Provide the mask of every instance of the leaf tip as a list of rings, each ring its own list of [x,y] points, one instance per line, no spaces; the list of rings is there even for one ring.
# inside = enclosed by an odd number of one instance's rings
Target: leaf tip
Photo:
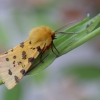
[[[91,16],[89,15],[91,14],[87,13],[87,17]]]

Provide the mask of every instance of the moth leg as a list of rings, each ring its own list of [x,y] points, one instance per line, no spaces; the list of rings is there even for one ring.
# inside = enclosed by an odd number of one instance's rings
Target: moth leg
[[[31,68],[24,74],[26,75],[30,72],[42,62],[40,60],[37,64],[32,67],[31,65]],[[47,58],[49,54],[45,56],[42,60],[46,59]]]
[[[57,58],[59,56],[59,52],[55,46],[52,40],[52,45],[51,49],[52,51],[56,56]],[[53,46],[56,51],[57,51],[58,55],[54,52],[53,48]]]
[[[60,53],[57,49],[53,42],[52,43],[52,44],[55,49],[58,53],[59,54]]]

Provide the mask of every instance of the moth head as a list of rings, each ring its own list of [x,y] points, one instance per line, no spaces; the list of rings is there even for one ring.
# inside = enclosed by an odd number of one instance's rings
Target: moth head
[[[50,41],[50,43],[53,38],[53,34],[54,34],[52,30],[48,27],[44,26],[40,26],[40,27],[33,28],[30,32],[29,39],[31,39],[32,42],[47,41]]]

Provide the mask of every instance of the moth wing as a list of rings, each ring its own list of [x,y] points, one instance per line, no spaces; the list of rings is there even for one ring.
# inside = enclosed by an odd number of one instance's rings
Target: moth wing
[[[42,50],[44,47],[44,43],[40,43],[40,41],[38,44],[38,42],[34,44],[30,44],[30,41],[28,40],[26,41],[22,43],[24,43],[22,47],[22,44],[19,45],[12,49],[8,50],[9,51],[4,54],[0,55],[0,76],[2,80],[8,89],[12,89],[22,78],[23,77],[30,67],[32,63],[33,61],[34,63],[34,58],[35,60],[40,53],[39,49],[40,50]]]

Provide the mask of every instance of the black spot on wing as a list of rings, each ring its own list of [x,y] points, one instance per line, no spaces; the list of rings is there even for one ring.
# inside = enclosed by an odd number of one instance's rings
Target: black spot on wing
[[[14,76],[15,82],[16,83],[20,82],[19,81],[19,80],[18,76]]]
[[[22,53],[22,59],[26,59],[26,52],[24,50]]]
[[[10,69],[8,71],[9,76],[10,75],[12,75],[12,73]]]
[[[24,47],[24,42],[22,42],[21,44],[20,42],[20,47],[24,48],[22,47]]]
[[[29,44],[31,44],[31,41],[29,41]]]
[[[9,61],[9,58],[6,58],[6,61]]]
[[[18,64],[19,65],[23,62],[19,61]]]
[[[33,50],[36,48],[29,48]]]
[[[28,57],[28,62],[29,62],[33,63],[34,59],[35,58],[31,57],[29,59]]]
[[[40,53],[41,51],[41,49],[39,45],[38,47],[36,47],[38,52]]]
[[[13,56],[13,59],[16,59],[16,56]]]
[[[15,61],[13,61],[13,64],[15,64]]]
[[[23,69],[19,72],[23,75],[25,75],[25,70]]]

